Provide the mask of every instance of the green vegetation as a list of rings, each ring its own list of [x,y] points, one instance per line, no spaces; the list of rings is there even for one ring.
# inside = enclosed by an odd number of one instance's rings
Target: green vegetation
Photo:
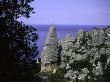
[[[51,73],[43,73],[43,72],[39,74],[42,78],[41,81],[42,82],[69,82],[69,80],[65,79],[64,80],[64,76],[61,70],[58,70],[55,74]]]
[[[16,20],[22,16],[29,18],[30,13],[33,12],[33,8],[28,4],[34,0],[0,0],[0,82],[37,82],[36,73],[41,70],[37,67],[40,66],[36,64],[35,56],[36,57],[38,53],[38,52],[36,44],[37,38],[38,40],[38,35],[36,33],[37,30],[31,26],[26,26],[28,25],[23,24],[23,22],[19,22]]]

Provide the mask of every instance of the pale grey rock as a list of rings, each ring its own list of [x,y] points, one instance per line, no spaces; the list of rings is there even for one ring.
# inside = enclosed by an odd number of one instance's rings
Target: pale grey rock
[[[80,42],[76,42],[74,46],[77,50],[78,49],[81,47],[81,43]]]
[[[63,41],[60,43],[64,44],[62,46],[62,61],[63,61],[67,62],[65,63],[65,67],[67,63],[68,65],[73,63],[74,61],[87,60],[85,59],[89,58],[89,61],[88,62],[92,64],[94,68],[93,68],[92,72],[93,70],[94,75],[98,76],[103,75],[103,70],[106,69],[102,67],[102,63],[99,61],[101,57],[101,55],[109,54],[109,49],[105,49],[105,46],[102,46],[102,49],[101,47],[99,48],[95,46],[99,45],[97,46],[104,45],[105,39],[105,34],[104,30],[98,29],[94,29],[90,32],[86,32],[82,30],[79,31],[75,41],[68,41],[68,39],[61,40]],[[65,77],[70,79],[71,81],[75,81],[77,77],[80,80],[88,79],[92,79],[90,78],[94,76],[92,76],[88,75],[90,70],[87,69],[89,68],[85,68],[81,69],[81,71],[74,72],[75,68],[74,70],[69,70],[72,69],[72,68],[71,66],[65,75]],[[68,69],[66,68],[70,66],[68,66],[64,68]],[[108,62],[109,64],[109,60],[108,58]],[[96,65],[97,60],[98,62]],[[96,79],[95,77],[94,79]],[[71,42],[73,43],[70,43]],[[106,68],[106,65],[105,66]]]
[[[59,66],[59,68],[66,68],[66,63],[62,62],[61,63]]]
[[[100,54],[106,54],[106,49],[105,48],[101,48],[100,50]]]
[[[85,38],[86,42],[85,43],[89,46],[93,45],[92,44],[92,37],[90,32],[86,32]]]
[[[83,68],[83,70],[82,68],[80,72],[79,72],[75,70],[75,71],[70,70],[66,72],[68,73],[64,75],[65,78],[69,78],[71,81],[75,81],[77,79],[82,80],[86,79],[87,76],[88,78],[88,74],[89,72],[87,68]]]
[[[82,30],[79,31],[76,37],[71,36],[73,35],[67,34],[66,36],[63,40],[59,40],[59,42],[57,38],[56,39],[57,35],[54,28],[50,29],[50,31],[46,40],[45,45],[43,50],[43,54],[42,61],[44,64],[53,62],[57,62],[57,59],[58,55],[55,54],[58,54],[58,49],[60,45],[61,49],[59,56],[60,55],[61,59],[60,63],[59,68],[67,70],[66,71],[66,73],[64,75],[65,78],[69,78],[71,80],[69,81],[75,82],[76,80],[77,79],[82,81],[88,79],[92,79],[96,80],[102,76],[103,76],[105,72],[108,68],[110,64],[110,27],[104,30],[102,29],[98,29],[96,28],[89,32],[86,32]],[[86,65],[84,65],[84,67],[80,67],[80,65],[83,66],[83,65],[82,61],[86,62],[84,64],[87,64],[91,66],[91,68],[90,68]],[[75,61],[77,61],[79,67],[73,68],[76,66],[73,66]],[[104,59],[103,56],[106,56]],[[97,76],[98,78],[95,77]],[[92,73],[94,74],[91,74]]]
[[[110,63],[110,56],[107,60],[107,65],[109,65]]]
[[[64,75],[65,78],[69,78],[71,81],[75,81],[78,77],[77,78],[78,72],[79,71],[74,71],[70,70],[66,72],[68,73]]]
[[[58,60],[58,41],[57,36],[56,29],[54,25],[53,24],[50,28],[47,39],[46,38],[45,44],[43,50],[41,54],[43,54],[41,56],[41,60],[42,64],[41,67],[41,71],[46,70],[46,69],[45,65],[50,64],[53,64],[57,62]],[[51,65],[47,65],[49,66]],[[51,70],[50,68],[49,70]],[[48,67],[47,66],[47,68],[48,68]]]
[[[106,48],[106,53],[107,57],[110,57],[110,48]]]
[[[82,29],[80,29],[76,37],[76,43],[74,45],[75,48],[78,49],[81,47],[84,42],[85,38],[85,31]]]
[[[71,58],[68,63],[71,64],[74,62],[74,58]]]
[[[73,51],[73,47],[75,40],[72,35],[68,34],[67,34],[65,38],[60,42],[62,43],[60,43],[62,47],[61,56],[61,61],[64,62],[68,62],[70,59],[72,55]]]
[[[82,68],[84,69],[80,69],[83,71],[79,74],[78,78],[79,80],[83,80],[88,76],[89,70],[86,68]]]
[[[49,76],[44,76],[43,78],[44,80],[48,80],[49,78]]]
[[[103,75],[102,64],[101,62],[98,62],[97,65],[93,71],[94,74],[98,76],[99,75]]]
[[[66,69],[70,69],[71,68],[68,63],[66,66]]]
[[[92,39],[92,43],[94,46],[97,45],[103,44],[105,40],[105,35],[104,31],[96,28],[92,30],[91,33]]]
[[[105,44],[110,45],[110,25],[109,27],[105,29],[106,39]]]
[[[86,59],[86,56],[85,55],[77,54],[74,59],[77,61],[84,59]]]
[[[103,30],[99,30],[99,45],[102,44],[104,44],[105,40],[105,34]]]
[[[49,28],[51,29],[49,30],[47,38],[45,42],[45,46],[54,45],[58,45],[58,40],[56,30],[55,25],[53,25]]]
[[[88,75],[87,79],[91,79],[90,75],[89,77]]]
[[[82,42],[84,41],[85,35],[85,31],[82,29],[80,29],[76,38],[77,42],[83,43]]]
[[[61,45],[63,50],[67,50],[73,48],[74,39],[72,35],[68,34],[67,34],[65,38],[63,38],[65,39],[61,41]]]
[[[98,34],[99,30],[97,29],[93,29],[91,32],[92,40],[92,44],[97,45],[99,41],[98,40]]]

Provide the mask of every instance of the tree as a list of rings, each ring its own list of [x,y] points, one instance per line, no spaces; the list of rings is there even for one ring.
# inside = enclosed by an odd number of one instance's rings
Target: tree
[[[35,76],[37,71],[38,72],[35,58],[38,53],[37,46],[36,47],[36,42],[38,38],[38,34],[36,34],[36,32],[37,30],[31,26],[29,26],[22,23],[24,22],[19,22],[16,20],[22,16],[26,16],[24,17],[29,18],[30,13],[33,12],[33,8],[28,4],[34,0],[0,0],[0,82],[35,82],[37,81],[36,76]]]

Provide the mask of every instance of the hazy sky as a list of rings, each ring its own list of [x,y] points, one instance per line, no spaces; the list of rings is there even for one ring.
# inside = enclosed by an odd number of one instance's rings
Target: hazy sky
[[[24,18],[19,19],[25,22],[23,23],[30,24],[83,24],[85,25],[90,24],[95,25],[93,24],[98,25],[110,25],[110,0],[36,0],[31,4],[35,9],[33,10],[37,13],[33,14],[30,15],[32,16],[28,19]]]

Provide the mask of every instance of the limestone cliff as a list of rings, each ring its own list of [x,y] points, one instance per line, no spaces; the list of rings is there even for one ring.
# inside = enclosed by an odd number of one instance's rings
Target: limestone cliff
[[[50,69],[50,71],[55,73],[55,72],[59,67],[59,70],[65,69],[66,71],[64,78],[66,78],[70,80],[71,81],[75,81],[80,80],[78,81],[89,80],[97,80],[101,81],[101,80],[105,79],[110,81],[109,77],[110,77],[110,41],[110,27],[104,28],[106,29],[101,29],[95,28],[92,30],[88,32],[85,31],[81,29],[76,36],[77,37],[73,37],[71,34],[67,34],[67,36],[62,40],[58,42],[56,31],[55,27],[53,25],[51,29],[50,27],[50,30],[48,34],[48,36],[46,40],[44,50],[43,48],[42,59],[42,71],[46,71],[48,69],[48,73]],[[58,60],[58,54],[59,54],[61,59],[60,60],[60,65],[57,64]],[[43,68],[47,68],[46,70],[43,69]]]
[[[42,53],[41,60],[42,64],[41,67],[41,71],[46,72],[55,72],[56,68],[57,70],[57,65],[58,51],[58,41],[57,36],[56,29],[54,25],[53,24],[50,28],[47,38],[45,42],[45,43]]]

